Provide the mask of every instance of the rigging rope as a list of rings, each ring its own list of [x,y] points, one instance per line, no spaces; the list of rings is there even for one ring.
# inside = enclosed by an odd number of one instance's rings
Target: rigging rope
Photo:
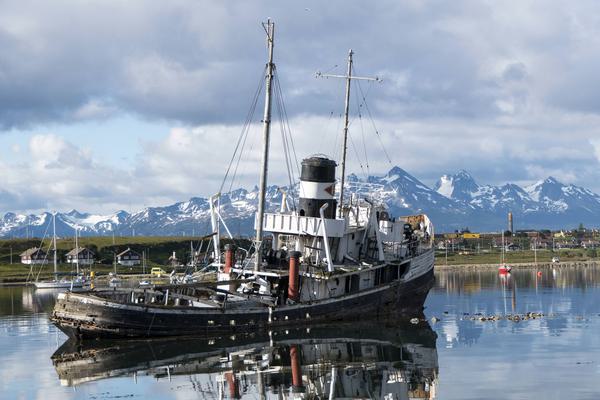
[[[299,165],[292,135],[283,96],[283,92],[281,88],[281,84],[277,73],[275,73],[275,88],[276,108],[278,112],[283,146],[286,165],[289,182],[289,190],[291,193],[293,211],[296,210],[295,197],[295,178],[293,168],[294,161],[299,176],[300,174]],[[294,160],[291,159],[292,153],[294,157]]]
[[[231,180],[230,191],[236,176],[241,156],[246,140],[254,115],[259,96],[262,90],[262,86],[267,67],[266,65],[263,70],[249,110],[248,112],[239,136],[230,161],[224,177],[219,190],[221,194],[228,178],[231,168],[237,157],[237,162],[235,166]]]
[[[367,175],[370,173],[368,157],[367,149],[366,145],[364,127],[362,118],[362,114],[361,110],[362,106],[362,102],[360,102],[358,96],[356,96],[357,110],[357,112],[360,124],[362,141],[363,149],[365,160]]]
[[[389,164],[392,165],[392,162],[390,157],[384,145],[380,134],[376,126],[370,110],[366,101],[366,96],[364,93],[360,84],[360,82],[356,82],[358,83],[358,87],[362,97],[364,105],[375,132],[379,142]],[[372,84],[367,92],[367,96],[368,94],[372,86]]]

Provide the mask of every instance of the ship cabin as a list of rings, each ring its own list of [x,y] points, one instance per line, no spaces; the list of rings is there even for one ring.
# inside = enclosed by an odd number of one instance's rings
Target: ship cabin
[[[390,284],[395,281],[407,281],[419,275],[433,264],[433,226],[426,215],[392,218],[383,205],[367,199],[362,200],[354,199],[341,210],[337,206],[337,202],[334,196],[335,180],[335,161],[320,157],[313,157],[302,161],[298,210],[287,210],[283,204],[280,213],[264,213],[262,229],[270,239],[262,241],[262,265],[255,272],[250,263],[233,263],[227,266],[228,257],[234,257],[226,252],[224,274],[218,280],[227,280],[231,271],[238,277],[246,278],[256,274],[264,280],[261,292],[274,294],[280,297],[278,303],[307,302],[341,296]],[[426,253],[426,257],[420,260],[419,256]]]
[[[66,254],[66,259],[67,263],[75,264],[77,263],[81,265],[92,265],[95,261],[95,255],[93,251],[87,248],[83,247],[79,247],[73,249]]]

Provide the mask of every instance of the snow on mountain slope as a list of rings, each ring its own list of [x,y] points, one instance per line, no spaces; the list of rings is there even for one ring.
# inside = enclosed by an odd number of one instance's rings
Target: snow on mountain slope
[[[459,200],[468,201],[472,199],[474,194],[479,190],[479,187],[473,178],[468,172],[461,170],[457,174],[449,175],[443,175],[437,182],[434,187],[437,192],[445,197]]]
[[[451,231],[465,227],[477,230],[501,230],[506,224],[506,214],[510,210],[515,217],[516,226],[524,228],[560,228],[577,225],[581,221],[587,226],[600,226],[600,196],[587,189],[572,185],[565,185],[551,177],[524,188],[508,183],[502,186],[478,185],[468,172],[460,171],[452,176],[448,174],[441,177],[432,189],[400,167],[395,167],[382,176],[372,176],[362,179],[353,174],[348,176],[348,191],[363,197],[369,197],[386,203],[394,216],[426,212],[434,222],[438,231]],[[56,215],[56,228],[59,236],[73,236],[76,228],[84,235],[108,235],[113,233],[119,235],[156,235],[207,234],[210,230],[209,198],[195,197],[186,201],[160,207],[150,207],[131,213],[122,210],[110,215],[95,215],[74,210]],[[254,215],[257,205],[257,187],[251,190],[239,189],[223,194],[220,200],[221,212],[233,234],[251,235],[253,229]],[[41,236],[51,233],[52,215],[47,212],[37,215],[23,215],[7,212],[0,220],[0,237],[12,237]],[[282,193],[277,186],[269,186],[267,192],[267,208],[272,211],[280,208]],[[294,201],[292,194],[298,188],[283,189],[289,192],[288,200],[291,205]]]

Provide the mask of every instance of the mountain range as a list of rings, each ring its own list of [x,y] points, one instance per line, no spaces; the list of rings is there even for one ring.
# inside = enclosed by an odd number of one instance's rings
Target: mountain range
[[[392,215],[405,215],[424,212],[432,219],[438,232],[449,232],[467,227],[472,231],[499,231],[507,228],[507,212],[513,212],[515,229],[550,229],[573,228],[582,223],[586,226],[600,226],[600,196],[587,189],[578,186],[564,184],[551,177],[525,187],[509,183],[502,186],[479,185],[467,171],[462,170],[455,174],[443,175],[432,188],[426,185],[400,167],[394,167],[386,175],[361,178],[353,174],[348,177],[349,191],[375,198],[387,203]],[[74,210],[56,215],[56,229],[59,236],[73,236],[76,228],[85,236],[114,234],[119,236],[142,235],[166,236],[187,235],[202,235],[210,232],[209,199],[195,196],[187,201],[160,207],[150,207],[131,213],[122,210],[109,215],[100,215],[81,212]],[[233,235],[252,235],[254,216],[257,203],[257,187],[251,190],[239,189],[222,195],[220,212]],[[51,232],[52,215],[48,212],[27,215],[8,212],[0,220],[0,237],[41,237]],[[277,186],[269,186],[267,193],[267,208],[273,210],[280,208],[282,192]]]

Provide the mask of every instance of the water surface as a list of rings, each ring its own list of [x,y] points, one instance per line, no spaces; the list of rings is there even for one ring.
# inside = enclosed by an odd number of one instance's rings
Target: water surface
[[[600,398],[600,268],[517,269],[508,277],[501,277],[493,270],[437,270],[436,284],[426,303],[427,320],[418,323],[352,324],[321,328],[284,330],[272,334],[234,335],[214,340],[195,339],[125,342],[93,341],[80,345],[70,341],[47,320],[57,293],[18,287],[0,288],[0,390],[3,399],[138,398],[146,399],[300,397],[486,399],[593,399]],[[518,322],[506,318],[519,315]],[[534,312],[535,318],[525,316]]]

